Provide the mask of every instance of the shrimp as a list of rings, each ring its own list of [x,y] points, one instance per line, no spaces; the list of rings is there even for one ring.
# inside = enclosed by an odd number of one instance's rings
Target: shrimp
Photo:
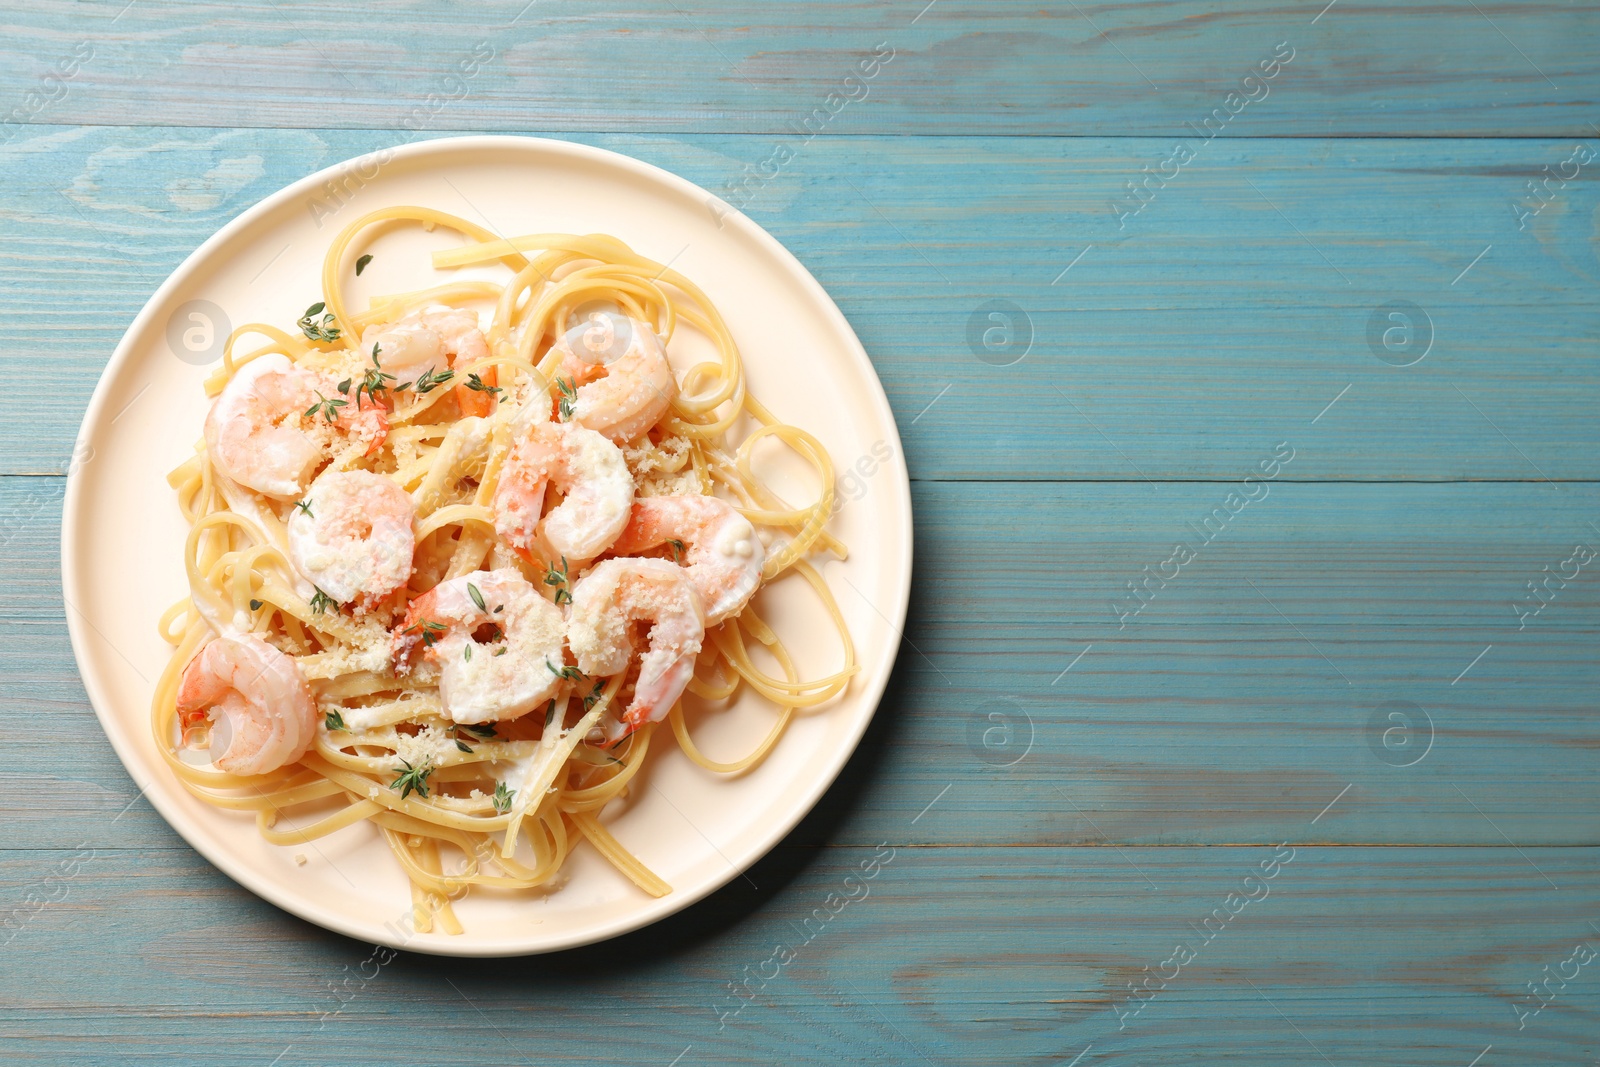
[[[674,540],[682,552],[682,562],[705,607],[707,628],[741,611],[760,584],[765,553],[753,526],[724,500],[706,495],[690,494],[636,499],[629,524],[611,548],[617,555],[633,555]]]
[[[363,444],[368,455],[380,448],[387,434],[387,416],[380,407],[351,405],[340,399],[333,379],[293,364],[282,354],[269,353],[244,364],[231,378],[213,404],[205,422],[204,437],[213,463],[229,479],[251,490],[279,498],[296,497],[338,445]]]
[[[300,760],[309,749],[316,733],[316,705],[309,687],[293,658],[254,635],[220,637],[207,644],[185,669],[177,693],[177,710],[187,731],[209,719],[213,724],[210,752],[213,764],[220,770],[241,775],[264,774]]]
[[[460,367],[488,358],[490,350],[476,315],[456,308],[424,313],[424,320],[440,334],[452,368]],[[453,395],[464,416],[486,417],[492,413],[495,395],[492,391],[498,380],[495,368],[485,369],[480,380],[486,389],[473,389],[466,381],[458,379]]]
[[[597,349],[591,337],[595,327],[575,326],[557,343],[564,354],[559,373],[578,386],[571,406],[573,422],[606,435],[619,445],[638,438],[659,421],[677,395],[677,383],[659,338],[646,323],[613,315],[614,325],[627,324],[627,329],[616,328],[608,336],[625,340],[626,348],[614,341]]]
[[[553,696],[562,680],[561,670],[565,663],[565,627],[561,612],[515,570],[478,571],[441,583],[412,601],[401,627],[394,634],[396,674],[410,673],[412,655],[420,645],[423,661],[439,669],[440,693],[446,712],[455,723],[470,724],[517,718]]]
[[[704,612],[697,592],[683,569],[663,559],[613,558],[599,563],[578,581],[574,589],[567,638],[581,672],[600,677],[624,672],[634,651],[629,632],[635,622],[650,622],[646,649],[640,656],[633,698],[621,721],[607,728],[607,740],[614,742],[645,723],[664,719],[691,679],[704,634]]]
[[[410,576],[415,545],[413,526],[416,513],[411,497],[389,477],[365,471],[329,472],[322,474],[312,484],[304,500],[296,503],[287,525],[288,552],[295,567],[315,587],[341,604],[355,601],[371,606],[404,584]]]
[[[634,483],[620,448],[597,432],[571,423],[544,423],[531,426],[526,436],[515,445],[504,463],[492,502],[496,532],[514,549],[527,555],[532,552],[535,534],[540,534],[553,552],[575,560],[593,559],[610,546],[626,525],[634,498]],[[546,488],[552,482],[564,495],[562,502],[541,518]]]
[[[365,353],[376,356],[383,372],[394,376],[391,390],[413,384],[425,374],[437,376],[446,370],[488,358],[490,351],[477,316],[470,311],[440,307],[414,311],[393,323],[369,328],[362,336],[362,348]],[[463,382],[458,382],[453,392],[464,415],[487,416],[492,408],[492,392],[472,389]],[[494,383],[493,372],[486,372],[483,382],[491,387]]]

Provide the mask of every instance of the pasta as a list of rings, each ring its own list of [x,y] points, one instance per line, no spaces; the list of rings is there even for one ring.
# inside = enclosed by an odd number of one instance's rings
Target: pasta
[[[476,885],[521,891],[551,884],[577,842],[585,841],[647,895],[665,896],[672,888],[611,836],[603,817],[658,745],[675,743],[707,772],[733,776],[761,764],[795,716],[843,694],[857,670],[851,632],[811,557],[846,550],[824,527],[833,509],[833,465],[818,439],[778,420],[748,392],[737,346],[714,305],[689,279],[607,235],[536,234],[504,240],[466,220],[420,206],[368,213],[338,233],[324,259],[322,294],[292,332],[261,323],[235,330],[205,388],[214,403],[196,454],[168,475],[190,530],[184,550],[190,591],[158,623],[174,651],[155,688],[151,726],[171,770],[193,794],[223,809],[252,813],[264,839],[293,846],[366,821],[378,828],[410,882],[415,930],[460,933],[452,902]],[[491,267],[423,290],[385,295],[355,309],[345,285],[372,257],[356,256],[375,233],[403,225],[458,232],[465,243],[432,256],[435,269]],[[780,637],[749,602],[756,589],[788,577],[812,591],[837,629],[842,664],[824,677],[804,679]],[[774,707],[770,733],[745,757],[720,763],[693,742],[680,695],[725,702],[747,688]],[[756,447],[777,443],[811,467],[822,488],[815,502],[792,506],[756,473]],[[678,369],[664,352],[685,327],[711,340],[717,357]]]

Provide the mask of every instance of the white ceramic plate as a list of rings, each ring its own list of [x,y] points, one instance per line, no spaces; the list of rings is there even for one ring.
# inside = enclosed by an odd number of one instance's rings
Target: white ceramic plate
[[[98,384],[81,430],[63,518],[63,582],[72,642],[86,687],[104,729],[136,784],[180,835],[240,884],[295,915],[361,940],[430,953],[470,956],[524,955],[578,946],[631,931],[686,907],[729,881],[773,847],[810,810],[850,757],[876,707],[894,662],[908,599],[912,543],[908,478],[889,404],[865,352],[840,311],[804,267],[764,230],[681,178],[622,155],[564,142],[520,137],[467,137],[423,142],[339,165],[301,180],[250,209],[208,240],[175,271],[135,319]],[[192,452],[208,405],[200,384],[230,327],[255,320],[287,327],[319,296],[320,263],[334,233],[376,207],[410,203],[440,208],[509,235],[536,232],[608,232],[698,282],[722,311],[743,352],[752,391],[783,419],[812,431],[825,443],[838,468],[842,506],[830,528],[851,547],[850,559],[823,567],[854,634],[862,670],[845,697],[796,721],[763,767],[739,779],[719,778],[694,766],[663,733],[635,795],[607,817],[616,836],[675,888],[659,901],[643,895],[586,845],[577,847],[559,884],[549,892],[499,895],[478,890],[456,905],[464,935],[412,934],[407,883],[374,829],[364,824],[300,847],[264,843],[247,815],[218,810],[190,796],[166,770],[151,737],[148,702],[169,649],[156,632],[158,614],[187,593],[180,557],[186,529],[164,475]],[[461,243],[459,235],[410,227],[379,238],[354,296],[417,288],[434,278],[425,252]],[[781,583],[763,594],[763,608],[809,675],[828,673],[839,664],[835,638],[811,600]],[[754,697],[693,726],[703,751],[724,760],[748,750],[767,730],[773,711]],[[814,499],[817,488],[795,474],[790,500]]]

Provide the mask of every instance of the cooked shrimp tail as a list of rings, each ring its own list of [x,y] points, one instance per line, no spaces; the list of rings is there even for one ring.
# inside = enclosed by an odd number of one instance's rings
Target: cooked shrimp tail
[[[707,628],[741,611],[761,584],[764,551],[753,525],[722,499],[695,494],[688,495],[641,498],[635,502],[629,523],[612,548],[620,555],[632,555],[668,543],[676,559],[685,567],[705,606]]]
[[[269,353],[243,365],[226,384],[207,417],[204,432],[208,451],[217,468],[241,486],[269,496],[288,499],[299,495],[316,471],[338,451],[349,449],[368,456],[381,447],[387,433],[387,416],[379,407],[352,405],[339,393],[333,379],[298,367],[281,354]]]
[[[602,561],[578,581],[572,593],[569,641],[580,671],[592,676],[611,676],[626,671],[635,653],[630,633],[635,623],[649,623],[632,699],[619,723],[608,724],[608,741],[616,741],[645,723],[664,719],[691,679],[704,634],[704,613],[698,593],[682,568],[661,559],[618,558]]]
[[[187,735],[207,720],[211,722],[211,755],[214,766],[226,772],[243,775],[263,774],[300,760],[309,748],[316,733],[316,709],[312,694],[293,659],[257,636],[224,636],[207,643],[184,670],[177,694],[177,709]]]
[[[608,549],[627,523],[634,497],[634,482],[619,448],[599,433],[573,424],[547,423],[531,426],[527,436],[514,447],[504,466],[493,502],[496,531],[509,546],[525,554],[533,551],[538,533],[556,555],[576,560],[592,559]],[[542,514],[546,490],[551,484],[563,493],[563,500],[547,514]]]

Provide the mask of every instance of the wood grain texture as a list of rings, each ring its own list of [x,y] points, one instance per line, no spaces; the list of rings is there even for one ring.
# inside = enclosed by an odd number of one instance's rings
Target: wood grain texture
[[[917,571],[912,610],[895,675],[868,739],[821,809],[836,823],[819,843],[1003,844],[1321,842],[1600,845],[1600,800],[1590,788],[1600,736],[1593,700],[1599,681],[1600,594],[1592,562],[1522,628],[1512,605],[1580,542],[1600,552],[1598,489],[1528,485],[1328,485],[1272,483],[1207,545],[1195,528],[1226,500],[1226,485],[917,483]],[[142,804],[111,831],[105,824],[135,793],[86,704],[68,646],[56,568],[59,479],[0,478],[0,512],[16,532],[4,551],[16,575],[0,599],[0,665],[13,683],[0,698],[0,729],[14,742],[11,777],[0,779],[0,822],[10,825],[11,846],[48,847],[64,832],[87,834],[95,845],[170,839],[157,816]],[[1178,541],[1197,553],[1172,582],[1145,584],[1143,612],[1125,586],[1169,559]],[[45,796],[62,826],[27,818]],[[54,727],[48,736],[29,731],[43,713]],[[61,764],[63,738],[79,756]]]
[[[363,1065],[394,1060],[448,1067],[501,1063],[727,1064],[836,1063],[1060,1065],[1092,1047],[1083,1064],[1312,1063],[1463,1067],[1490,1044],[1499,1063],[1592,1064],[1600,998],[1592,962],[1519,1031],[1518,998],[1580,945],[1599,946],[1600,882],[1593,849],[1265,848],[780,848],[727,888],[686,912],[606,946],[525,960],[455,961],[403,955],[383,966],[367,946],[313,928],[242,891],[185,848],[81,853],[77,875],[51,878],[75,853],[0,851],[0,908],[16,909],[29,890],[50,901],[8,929],[10,962],[0,974],[0,1052],[8,1064],[125,1063]],[[1126,987],[1163,972],[1171,980],[1140,1009]],[[1195,954],[1175,975],[1169,961],[1180,942]]]
[[[1262,92],[1241,82],[1284,41],[1295,58],[1229,128],[1238,135],[1589,136],[1600,75],[1590,43],[1600,28],[1600,10],[1593,2],[1498,2],[1469,7],[1443,0],[1393,4],[1249,1],[1220,6],[1188,0],[1137,3],[901,2],[892,4],[688,2],[618,5],[501,0],[485,5],[302,2],[162,4],[52,0],[9,9],[0,28],[0,98],[34,120],[98,124],[388,127],[787,133],[837,93],[857,96],[826,123],[827,134],[973,133],[1174,135],[1221,107],[1230,91]],[[863,88],[843,80],[880,44],[894,56]],[[59,59],[88,53],[61,87],[45,81]],[[29,92],[46,98],[34,114]]]
[[[1600,189],[1574,153],[1600,150],[1595,0],[1038,3],[537,3],[40,1],[0,12],[0,731],[8,756],[0,784],[0,1060],[8,1064],[695,1064],[1406,1065],[1593,1064],[1600,1059],[1600,960],[1572,973],[1574,945],[1600,946],[1596,565],[1527,599],[1582,544],[1600,549],[1596,422]],[[682,914],[606,945],[532,960],[461,962],[374,952],[279,912],[218,874],[141,801],[89,709],[68,647],[57,560],[63,474],[92,384],[138,308],[180,260],[228,219],[300,175],[377,148],[448,131],[544,132],[628,153],[689,178],[744,208],[813,270],[859,332],[894,405],[913,478],[918,565],[901,659],[868,737],[817,809],[749,875]],[[1375,309],[1399,299],[1424,309],[1434,344],[1415,365],[1368,344]],[[1294,54],[1263,87],[1242,82],[1282,42]],[[1161,984],[1180,942],[1196,954],[1142,1004],[1130,983]],[[1281,448],[1294,453],[1265,484],[1242,480]],[[894,856],[869,882],[846,879],[888,848]],[[868,478],[840,482],[846,497],[879,491]],[[781,144],[795,158],[761,178]],[[1261,876],[1285,840],[1294,858]],[[877,49],[872,77],[845,81]]]
[[[1574,180],[1521,230],[1512,209],[1530,176],[1568,156],[1564,141],[1216,141],[1121,229],[1110,207],[1126,182],[1170,152],[1169,141],[1013,138],[841,138],[811,145],[748,208],[818,276],[859,332],[893,403],[915,479],[1234,479],[1253,466],[1265,439],[1308,441],[1291,476],[1330,480],[1595,479],[1597,435],[1590,399],[1600,382],[1600,267],[1594,243],[1600,184]],[[146,298],[193,247],[246,206],[305,173],[401,139],[383,132],[62,128],[36,131],[0,150],[10,209],[0,216],[0,335],[13,388],[0,395],[0,473],[62,472],[97,372]],[[576,138],[644,158],[714,189],[770,148],[765,138],[591,136]],[[1367,341],[1374,310],[1396,298],[1419,304],[1432,322],[1432,349],[1406,368],[1377,359]],[[1031,334],[1031,349],[1013,366],[992,366],[970,339],[995,326],[978,309],[997,298],[1020,308],[1010,347],[989,358],[1009,362]]]

